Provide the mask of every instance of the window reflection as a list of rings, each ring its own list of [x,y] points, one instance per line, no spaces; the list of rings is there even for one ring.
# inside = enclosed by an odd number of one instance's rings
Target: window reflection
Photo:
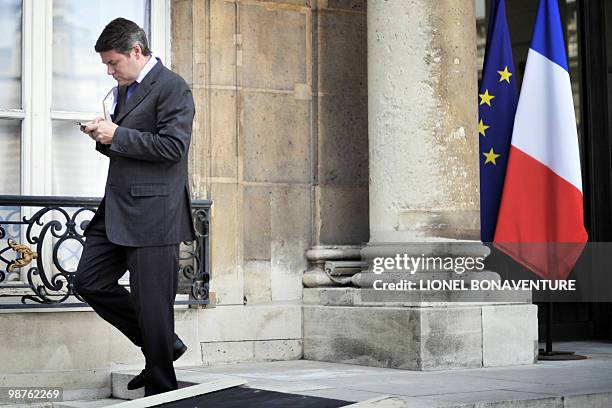
[[[53,0],[53,78],[52,111],[86,112],[102,116],[102,101],[109,89],[117,84],[112,78],[106,74],[106,68],[95,51],[94,46],[105,25],[115,18],[122,17],[132,20],[145,29],[148,36],[149,0]],[[54,120],[52,128],[52,194],[66,196],[103,196],[109,159],[96,151],[94,141],[80,131],[74,121]]]
[[[53,126],[52,153],[52,194],[62,196],[88,196],[103,197],[108,165],[108,158],[95,150],[95,142],[88,136],[80,131],[78,126],[74,122],[64,121],[54,121]]]
[[[0,206],[0,221],[5,221],[18,222],[21,218],[21,208],[16,206]],[[19,225],[13,224],[1,224],[4,231],[4,243],[11,239],[16,242],[21,242],[21,229]],[[19,281],[20,274],[19,273],[19,268],[11,273],[9,273],[4,282],[0,283],[0,287],[5,285],[9,282]],[[2,254],[3,259],[4,258],[9,262],[14,260],[18,257],[18,253],[15,251],[7,251]]]
[[[580,133],[581,123],[580,111],[581,109],[581,91],[580,87],[581,69],[579,61],[578,34],[578,15],[577,4],[575,0],[567,0],[566,3],[567,8],[566,12],[567,18],[567,25],[566,29],[568,61],[571,79],[571,84],[577,125]]]
[[[482,76],[482,72],[484,61],[484,54],[486,45],[487,27],[488,22],[487,20],[486,5],[485,0],[475,0],[476,6],[476,17],[477,39],[477,63],[479,86]],[[480,89],[480,86],[477,88]]]
[[[21,56],[22,52],[21,47],[22,16],[21,9],[22,4],[21,0],[0,0],[0,99],[0,108],[9,109],[16,109],[21,108]]]
[[[16,195],[20,194],[21,176],[21,148],[20,144],[21,124],[21,120],[0,119],[0,194],[7,195]]]
[[[95,42],[106,24],[116,17],[122,17],[132,20],[145,29],[150,25],[146,19],[149,1],[145,0],[53,0],[53,86],[52,109],[64,111],[101,112],[101,102],[106,92],[116,84],[112,77],[106,75],[106,70],[94,48]]]

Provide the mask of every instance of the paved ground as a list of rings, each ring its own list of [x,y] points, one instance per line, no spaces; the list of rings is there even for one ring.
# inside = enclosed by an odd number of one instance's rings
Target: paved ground
[[[191,367],[176,369],[179,380],[200,382],[225,376],[235,376],[245,379],[250,387],[276,391],[303,394],[352,401],[361,401],[382,395],[399,396],[412,408],[431,407],[553,407],[557,408],[612,407],[612,342],[575,342],[569,343],[555,343],[555,349],[571,350],[589,357],[585,360],[549,362],[540,362],[534,365],[497,368],[450,370],[431,372],[420,372],[310,361],[305,360],[242,364],[208,367]]]

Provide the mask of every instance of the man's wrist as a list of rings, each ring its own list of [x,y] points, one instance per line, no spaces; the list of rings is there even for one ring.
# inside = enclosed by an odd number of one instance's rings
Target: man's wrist
[[[118,126],[114,129],[114,134],[112,139],[110,145],[108,145],[109,149],[117,152],[124,153],[128,150],[122,142],[124,139],[124,131],[128,129]]]

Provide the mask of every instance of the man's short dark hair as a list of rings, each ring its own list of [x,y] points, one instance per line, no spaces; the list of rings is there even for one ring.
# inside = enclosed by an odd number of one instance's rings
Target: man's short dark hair
[[[99,53],[112,50],[125,55],[129,55],[131,50],[135,45],[139,45],[144,56],[151,55],[146,35],[143,29],[133,22],[124,18],[116,18],[105,26],[95,45],[95,51]]]

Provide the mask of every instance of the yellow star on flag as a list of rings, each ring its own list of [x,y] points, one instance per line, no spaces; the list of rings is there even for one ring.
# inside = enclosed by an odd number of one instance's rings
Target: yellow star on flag
[[[490,126],[484,124],[482,120],[481,118],[478,129],[480,135],[485,136],[486,136],[485,132]]]
[[[491,100],[496,97],[488,93],[488,89],[486,89],[484,94],[479,94],[480,98],[481,98],[480,105],[486,104],[491,107]]]
[[[489,152],[490,153],[487,153],[483,152],[483,154],[486,158],[486,160],[484,164],[490,163],[494,163],[492,164],[496,165],[496,158],[500,157],[502,155],[496,154],[493,150],[493,148],[491,148]]]
[[[510,78],[513,74],[512,73],[508,71],[508,67],[506,66],[503,71],[497,71],[500,76],[499,82],[505,81],[508,83],[510,83]]]

